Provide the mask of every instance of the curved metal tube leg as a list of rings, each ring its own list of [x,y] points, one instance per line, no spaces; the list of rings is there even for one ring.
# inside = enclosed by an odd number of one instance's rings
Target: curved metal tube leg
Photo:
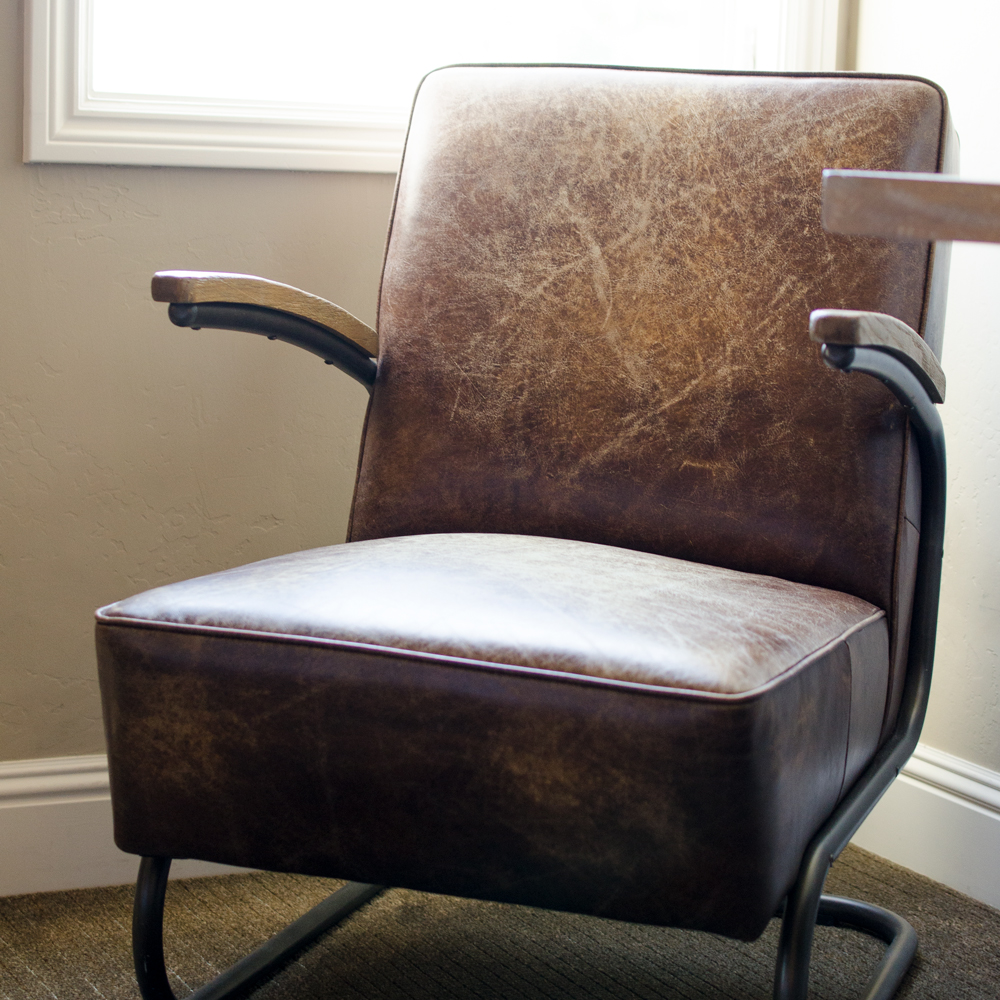
[[[352,882],[335,892],[246,957],[192,994],[189,1000],[223,1000],[241,993],[271,977],[294,955],[323,933],[383,890],[383,886]],[[175,1000],[166,974],[162,943],[162,924],[165,895],[171,858],[145,857],[141,860],[136,889],[133,916],[133,953],[137,980],[143,1000]]]
[[[774,1000],[806,1000],[812,947],[823,885],[830,867],[830,860],[815,851],[807,854],[802,870],[785,903],[775,973]]]
[[[915,956],[918,940],[914,928],[903,918],[888,910],[856,900],[824,895],[813,897],[811,893],[803,893],[797,898],[790,898],[785,909],[775,975],[774,1000],[807,1000],[809,969],[814,932],[816,925],[842,927],[864,932],[885,942],[888,947],[867,988],[862,1000],[889,1000],[893,997]]]
[[[167,978],[163,954],[162,921],[166,889],[171,862],[171,858],[153,857],[143,857],[140,863],[134,900],[132,927],[132,945],[134,965],[138,984],[143,1000],[175,1000]]]
[[[824,895],[821,899],[818,917],[818,924],[858,930],[883,940],[888,946],[881,962],[869,983],[864,1000],[888,1000],[893,996],[911,964],[916,953],[918,941],[916,932],[908,921],[889,910],[856,900]]]

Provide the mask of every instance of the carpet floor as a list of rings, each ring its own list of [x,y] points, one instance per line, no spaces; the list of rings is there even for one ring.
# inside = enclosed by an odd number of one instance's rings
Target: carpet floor
[[[401,1000],[408,997],[432,1000],[580,1000],[584,998],[765,1000],[769,997],[778,926],[774,920],[759,941],[746,944],[706,935],[392,889],[355,913],[253,994],[255,1000]],[[129,954],[131,886],[0,898],[0,996],[8,1000],[76,999],[134,1000],[138,997]],[[912,922],[921,940],[918,955],[897,996],[902,1000],[992,1000],[1000,994],[1000,912],[858,849],[848,848],[831,872],[826,891],[860,898],[893,909]],[[339,886],[334,880],[256,873],[177,881],[168,889],[165,946],[174,992],[182,999]],[[809,995],[816,1000],[858,998],[883,946],[857,933],[819,927]]]

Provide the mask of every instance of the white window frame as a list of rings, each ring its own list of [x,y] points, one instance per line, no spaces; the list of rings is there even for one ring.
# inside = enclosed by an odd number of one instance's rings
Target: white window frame
[[[140,95],[99,95],[89,91],[91,0],[25,0],[25,78],[24,161],[396,173],[405,134],[405,119],[396,115],[353,117],[291,104],[189,99],[168,102]],[[825,70],[844,65],[845,44],[855,0],[783,0],[778,45],[778,67],[793,70]]]

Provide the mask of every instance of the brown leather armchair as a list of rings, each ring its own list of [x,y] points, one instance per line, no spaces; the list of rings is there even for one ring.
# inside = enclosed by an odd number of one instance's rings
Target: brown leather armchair
[[[245,986],[387,884],[754,938],[783,911],[775,997],[804,998],[816,920],[864,929],[889,943],[868,997],[890,997],[917,947],[912,927],[886,910],[820,895],[826,872],[915,746],[923,716],[933,656],[944,505],[940,351],[945,262],[932,245],[829,235],[819,223],[823,168],[940,171],[950,153],[946,98],[919,78],[513,66],[445,68],[426,77],[415,104],[386,247],[377,333],[331,303],[258,277],[164,271],[152,286],[177,325],[247,330],[302,345],[371,388],[348,545],[301,552],[146,592],[98,612],[98,645],[118,846],[142,857],[134,926],[137,973],[146,1000],[169,997],[160,936],[166,873],[174,856],[357,880],[198,995],[218,997]]]

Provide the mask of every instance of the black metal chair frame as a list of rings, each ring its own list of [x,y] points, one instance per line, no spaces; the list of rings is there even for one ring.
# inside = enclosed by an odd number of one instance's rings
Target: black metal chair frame
[[[943,429],[937,410],[909,364],[881,348],[823,344],[820,351],[827,365],[845,372],[860,372],[883,381],[907,411],[921,457],[922,518],[907,670],[899,713],[893,733],[806,848],[796,881],[780,910],[782,925],[774,978],[774,1000],[806,1000],[814,930],[817,924],[856,929],[886,942],[887,948],[869,983],[863,1000],[890,1000],[917,952],[917,934],[906,920],[888,910],[856,900],[821,894],[829,869],[914,751],[926,714],[933,664],[943,548],[946,477]],[[178,327],[207,327],[256,333],[304,347],[372,389],[376,365],[329,331],[302,318],[257,307],[209,303],[170,305],[170,318]],[[191,996],[191,1000],[220,1000],[241,995],[270,978],[311,942],[382,891],[384,886],[350,882]],[[171,858],[144,858],[140,863],[133,916],[133,952],[137,979],[143,1000],[175,1000],[166,974],[162,941],[163,908]]]

